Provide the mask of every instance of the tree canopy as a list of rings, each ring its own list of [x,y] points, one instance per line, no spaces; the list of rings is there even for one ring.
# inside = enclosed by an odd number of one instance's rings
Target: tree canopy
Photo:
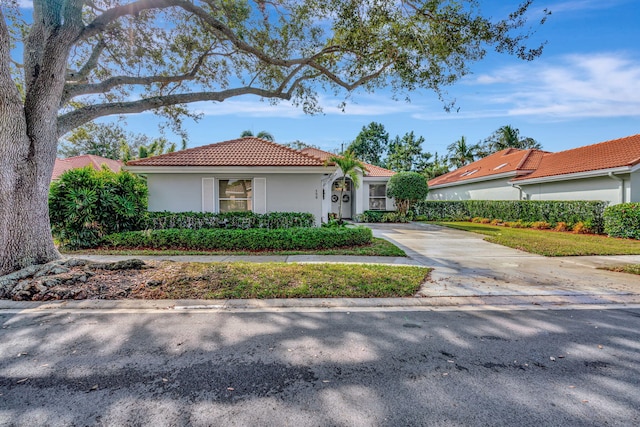
[[[20,1],[5,1],[0,12],[0,119],[0,171],[0,274],[60,257],[51,238],[48,214],[47,195],[59,137],[100,117],[152,111],[168,120],[168,126],[184,138],[184,117],[199,117],[187,104],[200,101],[219,102],[242,96],[252,96],[272,101],[288,100],[308,113],[319,112],[318,94],[331,93],[346,97],[357,88],[368,92],[384,86],[405,97],[417,88],[431,89],[447,103],[444,88],[469,73],[470,64],[483,58],[489,48],[530,61],[541,54],[542,46],[527,46],[532,29],[526,17],[532,1],[526,0],[501,20],[484,17],[479,0],[364,0],[276,0],[270,1],[222,0],[33,0],[33,10],[19,9]]]
[[[524,149],[541,149],[542,145],[537,141],[530,137],[521,137],[519,129],[515,128],[510,125],[505,125],[496,130],[496,131],[481,143],[478,143],[477,150],[481,157],[509,148]]]
[[[369,125],[363,126],[361,131],[347,149],[353,152],[355,156],[365,162],[378,166],[384,166],[384,158],[389,146],[389,133],[385,130],[384,125],[372,121]]]

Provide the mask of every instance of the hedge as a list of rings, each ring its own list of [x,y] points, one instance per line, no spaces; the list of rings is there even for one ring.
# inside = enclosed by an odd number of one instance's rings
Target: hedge
[[[241,229],[264,228],[268,229],[304,227],[312,227],[316,224],[313,214],[293,212],[276,212],[261,214],[250,212],[211,213],[189,212],[176,213],[164,211],[162,212],[148,212],[143,229],[149,229],[156,230],[177,228],[194,230],[223,228],[228,229]]]
[[[361,214],[357,215],[354,219],[358,222],[369,223],[404,223],[408,222],[413,216],[410,211],[408,216],[397,211],[388,211],[366,210]]]
[[[612,237],[630,238],[635,239],[640,239],[640,203],[624,203],[607,207],[604,212],[604,232]]]
[[[369,244],[372,239],[372,231],[364,226],[353,228],[310,228],[229,230],[225,229],[202,229],[196,230],[182,229],[149,230],[118,233],[107,236],[102,240],[105,247],[121,248],[185,249],[198,250],[247,250],[251,251],[268,250],[284,250],[321,249]]]
[[[603,214],[608,202],[600,201],[528,201],[524,200],[506,201],[465,200],[461,201],[423,201],[416,203],[413,207],[414,214],[426,216],[426,220],[441,221],[453,221],[468,220],[477,217],[507,221],[546,222],[554,226],[559,222],[563,222],[571,226],[581,222],[597,233],[602,233],[604,229],[604,221]]]

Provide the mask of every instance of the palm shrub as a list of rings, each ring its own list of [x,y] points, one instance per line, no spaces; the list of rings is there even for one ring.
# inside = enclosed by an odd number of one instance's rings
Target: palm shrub
[[[387,197],[395,199],[395,203],[398,210],[401,214],[406,215],[413,203],[425,200],[428,193],[428,185],[425,177],[417,172],[401,172],[392,176],[388,181],[386,193]]]
[[[50,219],[53,236],[63,245],[72,248],[82,248],[95,246],[101,241],[102,237],[108,234],[138,229],[143,223],[147,208],[147,185],[142,179],[126,171],[116,173],[106,169],[97,171],[90,167],[73,169],[66,172],[56,181],[51,184],[49,196],[49,205]]]

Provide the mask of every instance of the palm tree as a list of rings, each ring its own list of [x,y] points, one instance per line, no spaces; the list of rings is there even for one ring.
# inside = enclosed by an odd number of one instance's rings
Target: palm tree
[[[325,167],[332,163],[339,167],[342,172],[341,194],[339,200],[339,211],[338,216],[339,222],[342,222],[342,204],[343,200],[342,198],[346,182],[347,175],[352,181],[354,189],[359,187],[359,179],[358,172],[364,174],[365,170],[365,165],[355,157],[353,151],[348,150],[341,155],[333,155],[325,161]]]
[[[514,128],[510,125],[506,125],[501,127],[490,136],[485,142],[488,154],[494,153],[508,148],[525,149],[540,149],[542,148],[541,144],[534,139],[529,137],[521,137],[519,129]]]
[[[267,141],[274,142],[274,138],[272,134],[266,131],[260,131],[255,137],[266,140]],[[247,137],[252,137],[254,136],[253,131],[249,130],[245,130],[241,133],[240,138]]]
[[[475,159],[478,146],[477,144],[473,145],[468,145],[465,136],[462,136],[460,139],[451,144],[447,147],[449,160],[452,165],[456,168],[460,168],[474,161]]]

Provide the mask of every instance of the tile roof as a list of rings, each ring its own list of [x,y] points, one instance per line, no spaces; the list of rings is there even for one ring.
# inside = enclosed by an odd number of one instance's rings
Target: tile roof
[[[365,166],[366,172],[366,176],[371,177],[390,177],[397,173],[396,172],[374,165],[363,162]],[[318,158],[322,160],[323,162],[335,154],[318,149],[316,148],[308,147],[301,150],[301,152]]]
[[[495,153],[462,167],[433,179],[428,182],[429,187],[456,183],[479,178],[484,178],[491,179],[492,176],[510,173],[517,175],[522,174],[526,174],[536,169],[544,156],[550,154],[540,150],[529,149],[525,150],[509,148]]]
[[[527,176],[519,177],[515,180],[523,180],[576,173],[623,167],[634,166],[640,163],[640,134],[576,148],[556,153],[545,155],[536,170]]]
[[[52,175],[52,180],[57,180],[66,170],[81,168],[88,166],[92,166],[96,170],[100,170],[103,164],[104,164],[110,169],[115,172],[119,172],[123,164],[121,161],[94,155],[81,155],[63,159],[56,159]]]
[[[127,166],[257,166],[323,166],[324,162],[318,158],[285,146],[254,137],[246,137],[238,139],[231,140],[178,151],[175,152],[127,162]]]

